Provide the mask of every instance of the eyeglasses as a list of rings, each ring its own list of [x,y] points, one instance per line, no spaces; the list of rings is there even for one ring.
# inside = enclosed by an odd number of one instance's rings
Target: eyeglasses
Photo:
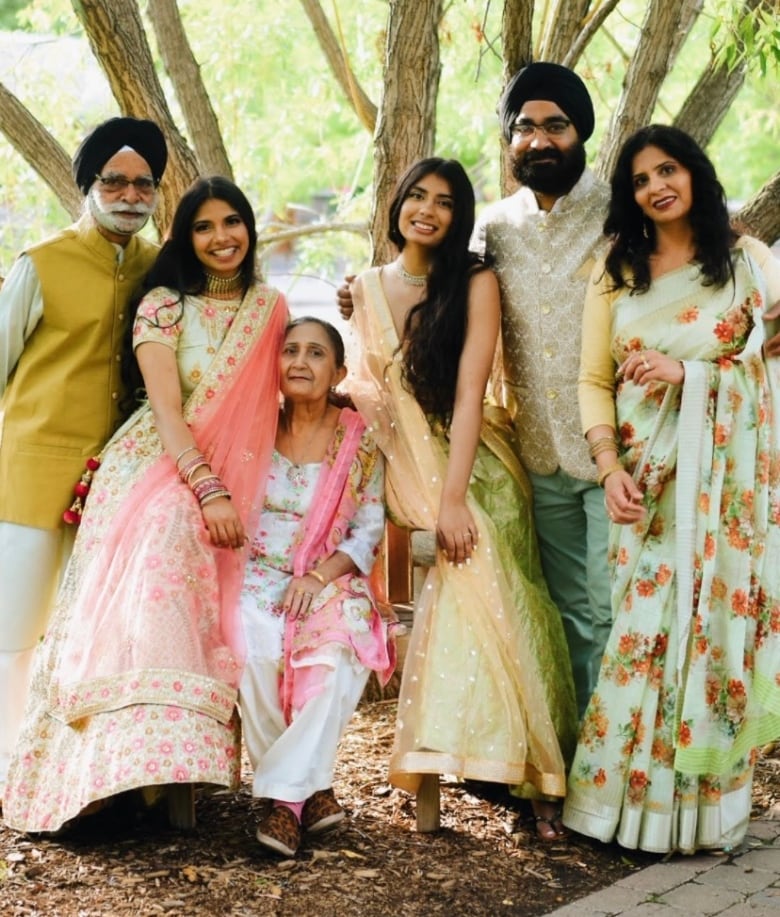
[[[157,189],[157,183],[154,179],[147,177],[140,177],[132,180],[122,175],[112,175],[110,174],[106,176],[96,175],[95,179],[100,182],[103,189],[110,193],[117,193],[125,191],[131,184],[140,196],[149,196]]]
[[[542,132],[546,137],[559,137],[563,135],[572,123],[570,119],[559,117],[546,119],[542,124],[537,124],[529,120],[520,120],[515,122],[512,126],[512,134],[525,139],[531,138],[537,130]]]

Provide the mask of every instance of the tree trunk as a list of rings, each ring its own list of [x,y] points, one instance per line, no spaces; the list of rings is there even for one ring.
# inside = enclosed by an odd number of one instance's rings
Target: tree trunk
[[[780,170],[771,177],[760,190],[736,215],[735,220],[747,233],[760,239],[770,246],[780,239]]]
[[[396,181],[407,167],[417,159],[432,155],[435,139],[436,107],[440,70],[438,28],[442,13],[442,0],[390,0],[384,67],[384,97],[378,116],[375,137],[374,197],[371,220],[374,264],[384,263],[394,257],[393,248],[387,237],[389,203]]]
[[[531,62],[533,55],[533,20],[534,4],[533,0],[505,0],[502,16],[503,78],[504,87],[517,71]],[[500,189],[502,198],[516,190],[516,183],[512,175],[507,146],[497,128],[496,134],[500,148]]]
[[[620,0],[605,0],[599,6],[586,17],[579,32],[575,36],[570,47],[562,49],[564,53],[559,61],[565,66],[574,69],[589,42],[602,26],[609,15],[617,6]]]
[[[569,49],[581,31],[590,6],[590,0],[557,0],[553,12],[546,20],[544,31],[540,41],[538,59],[553,62],[561,62]]]
[[[690,0],[651,0],[642,27],[642,37],[629,64],[620,99],[604,136],[598,158],[598,170],[602,176],[610,177],[620,149],[626,138],[650,119],[662,84],[671,66],[672,56],[680,44],[677,34],[684,11],[690,10]]]
[[[198,161],[199,170],[205,175],[220,175],[233,180],[233,171],[222,138],[218,120],[201,77],[200,67],[193,54],[180,17],[176,0],[148,0],[148,13],[154,29],[160,54],[182,110],[193,149]]]
[[[706,147],[728,111],[744,82],[748,62],[741,56],[737,65],[731,71],[726,62],[713,55],[679,112],[675,120],[675,125],[693,136],[702,147]],[[744,18],[760,6],[768,7],[766,0],[744,0],[741,10],[740,18]],[[740,51],[744,51],[744,45],[740,35]]]
[[[318,0],[301,0],[303,8],[311,23],[320,46],[338,83],[361,123],[372,133],[375,129],[377,117],[377,107],[368,97],[358,83],[346,56],[343,43],[339,41],[331,28],[328,20]],[[410,34],[410,38],[413,42],[416,37]]]
[[[674,120],[674,125],[690,134],[704,149],[708,144],[733,102],[744,82],[746,67],[744,62],[730,72],[725,64],[715,65],[712,59],[707,69],[703,71]]]
[[[533,24],[534,0],[505,0],[502,15],[502,34],[504,77],[505,85],[517,70],[531,62],[533,54]]]
[[[83,198],[72,176],[71,159],[62,147],[36,118],[32,115],[4,85],[0,82],[0,123],[3,134],[14,147],[50,187],[64,208],[75,221],[82,209]]]
[[[161,186],[155,222],[162,235],[169,224],[178,201],[185,189],[198,174],[195,158],[175,126],[156,73],[151,54],[135,0],[72,0],[74,10],[85,31],[94,54],[106,74],[113,94],[123,114],[155,121],[164,132],[168,146],[168,166]]]

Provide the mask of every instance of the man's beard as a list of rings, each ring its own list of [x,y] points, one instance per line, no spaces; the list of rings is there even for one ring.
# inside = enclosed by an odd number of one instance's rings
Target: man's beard
[[[520,184],[540,193],[560,196],[568,193],[580,178],[586,166],[586,155],[584,145],[579,141],[564,152],[553,146],[543,150],[528,150],[520,157],[513,157],[511,163],[513,176]],[[554,160],[544,162],[538,160]]]
[[[156,199],[150,204],[139,202],[131,205],[123,202],[108,203],[102,200],[96,189],[92,188],[88,193],[86,202],[90,213],[96,222],[105,229],[114,234],[131,236],[141,230],[155,210],[156,204]]]

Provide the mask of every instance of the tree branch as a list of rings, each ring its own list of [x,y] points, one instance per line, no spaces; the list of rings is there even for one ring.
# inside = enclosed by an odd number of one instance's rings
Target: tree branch
[[[0,82],[0,129],[11,144],[33,168],[52,190],[71,218],[75,220],[81,213],[83,198],[71,174],[71,159],[63,148],[46,129],[19,101],[4,85]]]
[[[585,49],[594,36],[601,27],[609,15],[617,6],[620,0],[607,0],[586,17],[579,32],[573,40],[568,50],[561,61],[564,66],[574,69]]]
[[[706,147],[722,121],[743,85],[748,65],[744,55],[744,40],[737,44],[740,52],[736,66],[731,66],[722,52],[723,46],[714,52],[696,84],[689,94],[674,121],[675,125],[693,136],[702,147]],[[740,17],[747,19],[752,11],[765,4],[767,0],[744,0]]]
[[[321,222],[293,228],[287,228],[290,224],[280,223],[267,223],[262,227],[263,231],[258,234],[258,245],[265,246],[306,236],[320,235],[337,232],[344,232],[369,236],[369,226],[367,220],[362,222]]]
[[[318,0],[301,0],[301,4],[313,27],[315,35],[337,81],[360,121],[373,134],[377,117],[377,107],[368,97],[358,83],[341,44],[334,33],[327,18]]]
[[[159,52],[178,99],[201,172],[208,175],[221,175],[233,181],[233,171],[222,138],[218,121],[202,79],[200,67],[192,51],[180,17],[176,0],[148,0],[148,13],[156,35]]]
[[[638,45],[628,67],[621,96],[604,136],[598,158],[598,170],[602,176],[610,176],[619,152],[626,138],[650,119],[664,78],[671,68],[673,56],[680,47],[678,32],[684,13],[688,13],[699,0],[650,0],[642,29],[642,35],[646,37]],[[669,36],[668,40],[656,40],[652,36]]]
[[[741,208],[735,216],[735,222],[744,227],[746,232],[760,239],[770,246],[780,239],[780,171],[778,171],[763,185],[756,195]]]

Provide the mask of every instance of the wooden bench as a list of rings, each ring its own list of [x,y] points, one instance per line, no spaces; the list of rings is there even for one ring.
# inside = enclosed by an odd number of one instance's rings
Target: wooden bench
[[[435,564],[436,548],[435,533],[431,531],[407,530],[388,522],[386,527],[385,546],[385,567],[388,600],[393,605],[400,620],[412,629],[414,602],[418,595],[428,569]],[[425,833],[437,831],[440,827],[440,779],[438,774],[424,774],[415,798],[417,831]]]

